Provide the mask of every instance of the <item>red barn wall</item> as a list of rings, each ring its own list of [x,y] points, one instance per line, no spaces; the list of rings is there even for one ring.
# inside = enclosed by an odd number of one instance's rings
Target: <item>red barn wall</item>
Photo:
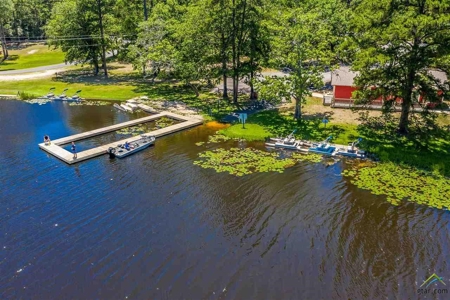
[[[348,100],[352,99],[352,92],[356,90],[356,88],[355,87],[347,86],[335,86],[334,89],[334,97],[338,99],[348,99]]]

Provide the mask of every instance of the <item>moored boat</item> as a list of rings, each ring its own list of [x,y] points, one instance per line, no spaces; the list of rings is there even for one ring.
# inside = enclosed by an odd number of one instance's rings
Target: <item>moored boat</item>
[[[343,156],[357,158],[365,158],[366,156],[366,152],[362,150],[360,150],[357,146],[362,140],[360,137],[359,139],[355,141],[348,144],[347,149],[341,147],[336,150],[333,155],[336,156]]]
[[[67,98],[66,93],[68,89],[66,89],[68,88],[64,89],[62,93],[59,95],[54,96],[52,99],[52,100],[63,101]]]
[[[54,92],[55,88],[53,87],[51,88],[50,88],[48,93],[44,96],[39,97],[38,99],[44,99],[51,100],[55,97]]]
[[[129,104],[123,103],[125,104],[120,104],[120,108],[121,106],[125,111],[129,112],[133,112],[134,110],[133,108],[128,105]]]
[[[308,149],[308,152],[330,156],[335,152],[336,148],[335,146],[330,144],[329,142],[330,142],[332,138],[331,136],[326,139],[326,140],[322,142],[317,144],[313,144],[313,146]]]
[[[131,103],[127,102],[126,105],[132,108],[133,111],[135,111],[139,109],[138,105],[134,103]]]
[[[128,104],[138,104],[139,102],[135,99],[130,99],[125,102]]]
[[[82,90],[78,90],[74,95],[70,97],[66,97],[66,98],[62,100],[65,101],[73,101],[77,102],[82,101],[84,100],[79,96],[79,94],[81,91]]]
[[[155,137],[153,136],[147,137],[149,136],[142,135],[140,139],[137,140],[130,143],[121,144],[115,147],[110,147],[107,151],[108,155],[109,153],[110,158],[116,158],[114,157],[123,158],[130,155],[145,149],[149,147],[155,143]]]
[[[122,106],[116,103],[112,106],[115,107],[117,109],[121,111],[126,111]]]

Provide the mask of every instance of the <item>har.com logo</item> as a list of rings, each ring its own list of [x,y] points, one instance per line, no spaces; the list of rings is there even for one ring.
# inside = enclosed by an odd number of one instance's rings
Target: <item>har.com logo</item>
[[[435,283],[439,283],[444,285],[445,286],[446,285],[443,280],[443,277],[438,276],[436,273],[434,273],[424,281],[420,287],[417,291],[420,294],[448,294],[448,289],[444,288],[439,288],[441,289],[433,288],[435,289],[428,288],[431,284]]]

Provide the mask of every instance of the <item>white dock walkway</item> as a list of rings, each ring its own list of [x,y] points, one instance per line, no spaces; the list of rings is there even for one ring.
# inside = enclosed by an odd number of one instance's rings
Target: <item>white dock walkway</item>
[[[152,121],[164,117],[168,117],[182,122],[165,128],[164,128],[145,133],[145,135],[159,137],[180,131],[188,128],[197,126],[202,124],[204,120],[179,115],[168,112],[163,112],[158,114],[126,122],[121,123],[98,129],[70,136],[54,140],[49,146],[42,143],[38,146],[43,150],[55,156],[68,164],[73,164],[107,153],[108,148],[117,146],[119,144],[124,144],[125,141],[132,142],[141,138],[140,136],[136,136],[111,143],[77,153],[77,157],[75,160],[72,153],[62,148],[61,145],[67,144],[72,142],[81,140],[111,132],[124,128]]]

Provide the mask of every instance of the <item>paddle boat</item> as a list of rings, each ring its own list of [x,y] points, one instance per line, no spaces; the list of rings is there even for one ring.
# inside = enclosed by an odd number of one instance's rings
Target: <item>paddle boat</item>
[[[109,153],[110,158],[116,158],[114,157],[123,158],[145,149],[149,147],[155,143],[155,139],[157,139],[153,136],[149,137],[141,134],[141,138],[137,140],[130,143],[121,144],[115,147],[110,147],[107,151],[108,155]]]
[[[294,134],[296,130],[295,130],[285,138],[280,137],[274,138],[270,138],[268,142],[265,143],[267,147],[284,148],[294,150],[296,150],[296,142],[294,136]]]
[[[81,90],[78,90],[74,95],[70,97],[67,97],[63,100],[66,101],[73,101],[77,102],[82,101],[84,100],[79,96],[79,93],[81,93]]]
[[[130,112],[134,112],[134,109],[126,103],[122,103],[124,104],[120,104],[120,108],[121,106],[125,111]]]
[[[329,143],[331,141],[332,137],[333,136],[331,136],[326,139],[326,140],[322,142],[317,144],[313,144],[313,146],[308,149],[308,152],[320,154],[328,156],[332,156],[336,149],[337,148]]]
[[[116,103],[112,106],[121,111],[127,112],[126,111],[121,105],[120,105]]]
[[[309,147],[311,146],[311,144],[307,142],[299,140],[294,139],[294,134],[296,130],[295,129],[292,133],[285,138],[270,138],[268,142],[264,144],[268,147],[272,147],[291,150],[296,150],[300,151],[307,152]]]
[[[356,147],[362,140],[363,139],[359,138],[357,140],[348,144],[347,149],[343,148],[338,148],[333,155],[334,156],[343,156],[357,158],[365,158],[366,156],[366,152]]]
[[[135,111],[139,109],[138,105],[134,103],[131,103],[127,102],[126,105],[130,107],[133,111]]]
[[[130,99],[125,101],[127,102],[125,103],[130,104],[138,104],[139,102],[135,99]]]
[[[68,90],[68,88],[66,88],[66,90],[65,88],[61,94],[54,97],[53,100],[61,101],[65,101],[67,98],[66,93]]]
[[[44,96],[39,97],[38,99],[48,99],[50,100],[54,98],[55,97],[54,93],[55,87],[51,87],[53,88],[50,88],[48,93]]]

